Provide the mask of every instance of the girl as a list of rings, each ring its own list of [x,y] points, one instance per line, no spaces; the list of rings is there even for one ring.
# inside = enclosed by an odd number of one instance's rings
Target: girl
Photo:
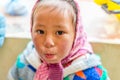
[[[34,6],[31,21],[31,31],[32,41],[34,42],[30,42],[28,46],[23,53],[18,56],[16,64],[11,68],[9,75],[9,80],[109,80],[106,70],[103,68],[99,57],[93,53],[92,49],[90,45],[87,40],[86,35],[81,24],[80,14],[79,7],[76,1],[72,0],[38,0]]]

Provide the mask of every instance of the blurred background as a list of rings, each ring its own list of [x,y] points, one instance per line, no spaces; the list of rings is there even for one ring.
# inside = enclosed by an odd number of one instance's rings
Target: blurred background
[[[104,66],[106,67],[110,76],[111,80],[120,80],[119,72],[120,70],[120,66],[119,62],[120,58],[120,20],[116,15],[117,14],[108,13],[104,10],[102,8],[102,3],[100,4],[95,2],[96,0],[95,1],[91,0],[78,0],[80,5],[81,11],[81,13],[82,23],[88,36],[88,39],[92,45],[95,53],[100,55]],[[0,80],[6,80],[6,77],[9,69],[14,63],[18,54],[19,54],[23,51],[27,44],[31,39],[30,34],[30,18],[32,7],[36,0],[0,0]],[[99,0],[100,1],[104,2],[106,0]],[[119,0],[116,1],[118,1],[120,2]]]

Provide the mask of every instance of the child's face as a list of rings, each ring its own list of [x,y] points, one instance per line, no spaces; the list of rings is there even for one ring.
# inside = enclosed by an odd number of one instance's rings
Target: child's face
[[[72,47],[73,42],[75,34],[75,27],[73,25],[72,21],[72,17],[69,16],[69,18],[66,14],[66,17],[59,12],[53,11],[51,12],[46,9],[47,10],[43,9],[40,9],[42,10],[37,11],[35,15],[34,16],[33,23],[32,34],[32,38],[36,49],[39,55],[42,59],[48,63],[57,63],[59,62],[68,55]]]

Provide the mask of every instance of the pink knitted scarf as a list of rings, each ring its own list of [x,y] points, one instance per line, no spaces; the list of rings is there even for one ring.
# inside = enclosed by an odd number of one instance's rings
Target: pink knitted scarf
[[[79,6],[78,2],[74,0],[76,4],[78,12],[77,17],[76,33],[76,36],[74,41],[73,46],[68,56],[61,61],[60,63],[52,64],[48,64],[44,62],[40,65],[35,74],[34,79],[35,80],[63,80],[63,68],[62,64],[66,64],[76,58],[80,56],[85,54],[86,53],[93,52],[91,46],[88,42],[87,39],[86,34],[83,29],[83,27],[81,23],[80,13]],[[35,5],[36,7],[36,4],[41,0],[38,0]],[[33,23],[31,19],[31,21],[31,26]],[[34,6],[33,10],[34,12],[34,8],[35,8]]]

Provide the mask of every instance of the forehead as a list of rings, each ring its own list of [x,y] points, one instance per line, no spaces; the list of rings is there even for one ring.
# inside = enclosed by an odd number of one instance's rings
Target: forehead
[[[50,13],[54,12],[58,13],[62,13],[60,14],[67,16],[68,15],[70,15],[68,16],[73,15],[74,11],[72,6],[66,1],[60,0],[43,0],[39,2],[36,6],[35,10],[34,11],[34,15],[39,12],[41,12],[45,10],[46,10]]]

